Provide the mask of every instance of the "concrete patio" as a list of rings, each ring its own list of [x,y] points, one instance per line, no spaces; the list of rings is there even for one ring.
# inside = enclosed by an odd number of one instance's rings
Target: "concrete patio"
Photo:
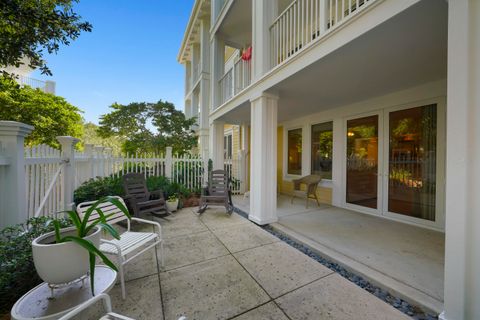
[[[302,243],[306,244],[324,257],[340,264],[349,270],[367,279],[371,282],[408,301],[425,309],[438,313],[443,310],[444,270],[444,234],[421,228],[324,204],[318,206],[312,200],[309,204],[309,209],[305,208],[305,201],[301,199],[295,199],[292,205],[289,197],[281,194],[277,199],[277,214],[280,220],[272,225],[275,229]],[[248,213],[249,209],[249,199],[237,195],[234,199],[235,206]]]
[[[110,293],[115,311],[137,319],[158,319],[173,320],[184,314],[189,319],[274,319],[278,320],[293,319],[409,319],[406,315],[328,269],[319,263],[286,244],[241,216],[234,214],[230,216],[220,209],[209,209],[199,218],[192,209],[184,209],[165,220],[157,219],[162,225],[165,239],[165,268],[160,267],[158,253],[147,254],[127,267],[127,300],[121,300],[120,285],[116,285]]]

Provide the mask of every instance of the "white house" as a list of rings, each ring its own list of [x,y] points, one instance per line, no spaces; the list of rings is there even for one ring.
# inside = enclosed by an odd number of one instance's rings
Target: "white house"
[[[287,193],[292,189],[291,179],[311,174],[320,174],[324,178],[319,189],[321,200],[334,206],[445,233],[444,311],[441,319],[480,319],[480,200],[478,196],[480,180],[480,108],[480,0],[216,0],[196,0],[177,59],[186,67],[186,116],[197,116],[200,152],[203,158],[212,158],[215,168],[223,168],[225,124],[236,125],[241,129],[239,148],[249,155],[250,220],[262,225],[277,222],[277,190]]]

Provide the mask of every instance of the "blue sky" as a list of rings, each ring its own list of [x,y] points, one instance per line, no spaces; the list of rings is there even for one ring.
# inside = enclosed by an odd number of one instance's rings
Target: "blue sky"
[[[34,71],[33,77],[45,80],[49,79],[56,82],[56,93],[84,111],[84,120],[97,123],[100,115],[108,112],[108,106],[115,102],[126,104],[133,102],[166,100],[174,103],[177,109],[183,109],[184,83],[184,67],[177,62],[176,58],[194,0],[81,0],[74,10],[93,25],[93,32],[83,34],[68,46],[62,47],[56,55],[46,56],[48,64],[53,73],[53,77],[47,77]]]

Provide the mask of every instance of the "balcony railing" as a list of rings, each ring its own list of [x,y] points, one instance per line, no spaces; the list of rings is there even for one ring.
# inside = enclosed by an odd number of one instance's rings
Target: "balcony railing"
[[[376,0],[295,0],[279,15],[270,28],[272,52],[272,67],[277,66],[304,48],[309,44],[319,39],[349,19],[375,1]]]
[[[236,95],[248,86],[251,82],[251,60],[246,61],[240,58],[238,58],[233,67],[226,72],[223,77],[219,80],[220,100],[220,105],[224,103]]]
[[[44,81],[32,78],[26,76],[18,75],[17,77],[17,81],[20,85],[24,86],[27,85],[35,89],[39,89],[47,93],[55,93],[55,82],[51,81]]]

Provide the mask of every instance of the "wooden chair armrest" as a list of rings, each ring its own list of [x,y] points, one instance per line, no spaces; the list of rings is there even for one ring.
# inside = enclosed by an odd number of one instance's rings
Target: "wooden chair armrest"
[[[158,199],[163,199],[164,199],[164,195],[163,190],[154,190],[156,191],[149,192],[149,199],[153,199],[151,198],[157,199],[152,196],[154,196],[158,197]]]

